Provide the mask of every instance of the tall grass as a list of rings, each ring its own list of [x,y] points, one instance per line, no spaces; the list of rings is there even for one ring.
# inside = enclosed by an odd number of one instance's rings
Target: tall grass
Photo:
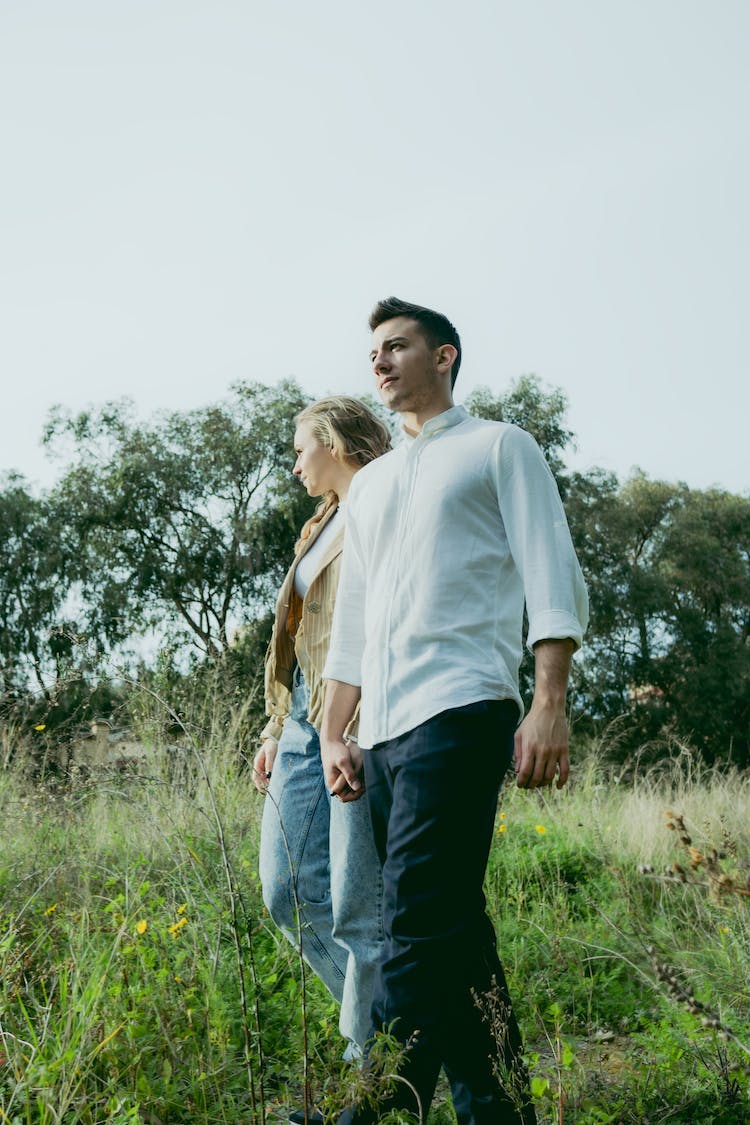
[[[0,1122],[28,1125],[212,1122],[247,1125],[276,1117],[301,1095],[305,1047],[299,960],[265,917],[256,874],[258,829],[262,805],[241,752],[242,715],[233,726],[208,706],[184,720],[194,740],[169,743],[161,736],[160,701],[145,695],[139,722],[151,745],[147,761],[125,774],[103,770],[54,781],[32,778],[17,744],[0,775]],[[485,889],[527,1042],[540,1121],[582,1123],[710,1120],[728,1123],[750,1120],[742,1044],[750,1044],[750,903],[740,895],[716,894],[696,881],[678,882],[667,873],[685,848],[666,826],[665,810],[682,815],[697,846],[718,848],[735,884],[745,878],[750,857],[750,783],[736,773],[703,770],[678,747],[667,766],[621,779],[593,748],[577,767],[572,785],[561,792],[522,793],[509,784],[502,795]],[[341,1051],[335,1007],[317,981],[307,980],[307,1030],[314,1096],[336,1089]],[[666,963],[686,990],[718,1013],[736,1038],[728,1040],[681,1004],[657,968]],[[450,1109],[437,1105],[433,1119],[451,1121]]]

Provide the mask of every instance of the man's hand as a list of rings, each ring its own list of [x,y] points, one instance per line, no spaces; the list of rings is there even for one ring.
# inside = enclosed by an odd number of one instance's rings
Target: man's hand
[[[515,739],[514,762],[517,773],[517,785],[522,788],[533,788],[551,785],[557,776],[557,789],[564,787],[569,775],[568,729],[565,713],[565,697],[571,657],[575,647],[572,640],[551,640],[539,641],[534,647],[535,663],[535,693],[530,710],[516,732]]]
[[[266,738],[263,742],[254,759],[253,766],[253,781],[257,790],[262,793],[266,792],[271,775],[278,748],[278,742],[272,738]]]
[[[347,741],[337,739],[328,741],[321,741],[321,755],[326,786],[331,796],[336,797],[344,803],[357,800],[363,796],[365,789],[362,773],[362,753],[357,743],[353,740]]]
[[[364,783],[362,777],[362,754],[357,742],[345,740],[344,733],[356,710],[360,697],[360,687],[336,680],[327,680],[320,737],[322,762],[326,786],[332,796],[337,797],[343,802],[358,800],[364,794]]]
[[[533,706],[515,733],[514,763],[517,773],[517,785],[522,788],[533,788],[551,785],[557,776],[557,789],[561,788],[566,783],[569,773],[568,728],[564,712],[556,707]]]

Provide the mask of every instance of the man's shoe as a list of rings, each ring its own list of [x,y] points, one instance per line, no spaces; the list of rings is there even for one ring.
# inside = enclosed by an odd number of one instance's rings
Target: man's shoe
[[[317,1109],[312,1109],[308,1111],[307,1118],[303,1109],[291,1111],[288,1120],[291,1125],[324,1125],[324,1118],[321,1112]]]

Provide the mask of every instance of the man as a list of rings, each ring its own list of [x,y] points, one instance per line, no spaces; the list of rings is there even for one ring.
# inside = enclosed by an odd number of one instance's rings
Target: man
[[[458,333],[444,315],[389,297],[373,309],[371,362],[381,399],[403,417],[404,442],[358,474],[349,493],[344,556],[325,677],[328,681],[320,740],[328,790],[342,801],[359,799],[366,787],[383,872],[385,945],[373,1001],[373,1030],[389,1027],[408,1047],[402,1083],[382,1111],[395,1107],[426,1116],[441,1066],[447,1071],[459,1124],[534,1122],[519,1038],[482,890],[500,783],[513,757],[521,788],[566,784],[569,767],[565,698],[571,653],[580,645],[588,614],[586,592],[554,479],[532,437],[514,426],[475,419],[453,401],[452,390],[462,354]],[[535,691],[530,711],[516,731],[522,707],[518,687],[524,601],[529,623],[527,641],[535,658]],[[361,695],[359,742],[365,749],[363,786],[358,749],[342,735]],[[345,1112],[343,1120],[365,1125],[375,1117],[364,1107]],[[482,1015],[490,1004],[495,1024]]]

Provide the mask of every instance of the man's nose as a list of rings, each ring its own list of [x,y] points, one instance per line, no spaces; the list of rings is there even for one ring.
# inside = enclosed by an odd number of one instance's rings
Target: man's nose
[[[390,369],[390,361],[388,353],[382,350],[377,353],[373,359],[373,369],[376,374],[381,371]]]

